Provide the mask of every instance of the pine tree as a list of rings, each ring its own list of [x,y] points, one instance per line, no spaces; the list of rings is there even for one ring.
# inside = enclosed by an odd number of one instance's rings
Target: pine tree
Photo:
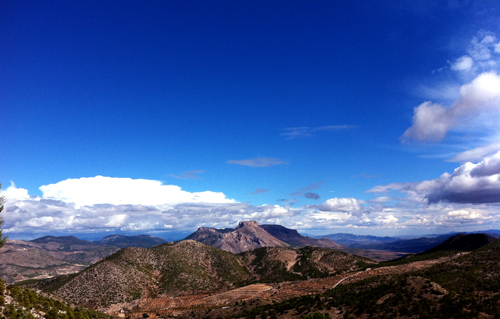
[[[7,240],[7,237],[3,235],[2,231],[1,226],[3,222],[3,218],[0,217],[0,248],[4,246]],[[0,213],[1,213],[4,207],[5,198],[4,196],[0,196]],[[0,190],[1,188],[1,182],[0,184]]]

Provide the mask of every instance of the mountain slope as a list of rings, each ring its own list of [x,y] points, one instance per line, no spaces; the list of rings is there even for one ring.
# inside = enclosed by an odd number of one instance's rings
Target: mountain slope
[[[458,234],[451,237],[442,243],[419,254],[427,254],[436,252],[441,251],[451,250],[456,251],[472,251],[492,242],[496,239],[488,234]]]
[[[94,308],[106,307],[110,304],[128,302],[143,297],[153,297],[159,294],[174,295],[184,291],[201,290],[227,289],[251,278],[250,274],[236,255],[214,248],[192,240],[187,240],[174,244],[163,244],[149,249],[133,247],[125,248],[79,273],[74,275],[46,280],[31,285],[46,291],[55,293],[65,299],[78,304]]]
[[[371,277],[349,283],[347,279],[340,285],[321,294],[304,296],[262,306],[255,304],[254,308],[239,313],[235,310],[228,312],[238,318],[245,317],[268,317],[272,315],[289,318],[425,318],[498,318],[500,313],[500,275],[500,240],[496,240],[468,253],[462,253],[430,267],[402,274],[390,274]]]
[[[311,246],[318,247],[331,248],[338,249],[342,247],[342,246],[327,238],[321,238],[317,239],[306,236],[299,234],[297,230],[287,228],[280,225],[261,225],[261,227],[274,237],[293,246]]]
[[[0,250],[0,276],[8,285],[20,281],[30,279],[39,279],[77,272],[85,268],[87,266],[76,263],[62,260],[51,255],[48,251],[41,249],[35,244],[17,240],[10,240]]]
[[[302,280],[310,278],[322,278],[339,272],[356,270],[359,269],[358,262],[375,263],[372,260],[335,250],[308,246],[294,249],[282,247],[264,247],[251,251],[244,252],[240,254],[246,266],[259,282],[266,282],[273,283],[285,281]]]
[[[288,244],[274,237],[261,227],[254,221],[248,221],[246,222],[240,222],[238,226],[233,230],[231,231],[227,229],[221,230],[213,228],[203,227],[199,228],[196,232],[185,238],[187,239],[192,239],[217,248],[233,253],[238,253],[262,247],[288,247]]]

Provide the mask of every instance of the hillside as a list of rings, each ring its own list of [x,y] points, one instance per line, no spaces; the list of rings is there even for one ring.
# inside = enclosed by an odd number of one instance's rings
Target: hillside
[[[2,307],[0,307],[0,315],[4,318],[23,318],[32,319],[36,318],[45,319],[65,318],[86,319],[103,319],[109,317],[103,313],[80,307],[76,307],[64,302],[46,296],[29,289],[21,289],[20,287],[10,286],[5,289],[4,283],[0,279],[0,299]]]
[[[202,227],[186,238],[198,241],[208,245],[233,253],[238,253],[262,247],[287,247],[290,245],[273,236],[261,227],[254,221],[248,221],[246,222],[240,222],[237,227],[233,230],[226,229],[222,230],[213,228]]]
[[[403,274],[386,274],[365,278],[360,277],[361,280],[347,280],[335,288],[320,294],[303,296],[276,303],[256,304],[250,309],[240,307],[241,311],[235,310],[235,317],[273,316],[291,318],[440,318],[498,318],[500,311],[500,296],[498,292],[500,288],[500,240],[496,240],[469,253],[462,253],[441,263],[437,263],[433,266]]]
[[[296,280],[303,280],[311,278],[323,278],[340,272],[351,271],[359,269],[358,262],[375,263],[371,260],[331,249],[327,249],[308,246],[294,249],[281,247],[265,247],[239,254],[242,257],[245,264],[257,281],[271,283]]]
[[[495,241],[495,238],[487,234],[480,233],[478,234],[458,234],[451,237],[442,243],[421,253],[422,254],[428,254],[440,251],[472,251],[482,247],[485,245]]]
[[[42,249],[35,244],[28,242],[14,240],[10,240],[0,250],[0,277],[8,284],[29,279],[41,279],[77,272],[85,268],[86,265],[63,260],[55,257],[48,251]]]
[[[236,255],[190,240],[186,240],[175,244],[163,244],[149,249],[132,247],[125,248],[79,273],[74,275],[47,280],[34,284],[35,287],[54,293],[66,299],[78,304],[94,308],[105,307],[115,303],[129,302],[138,298],[156,296],[157,294],[172,295],[185,291],[226,289],[250,278],[250,274]]]

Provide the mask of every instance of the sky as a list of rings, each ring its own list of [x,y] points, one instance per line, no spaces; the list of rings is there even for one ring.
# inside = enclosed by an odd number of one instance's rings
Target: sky
[[[500,18],[500,2],[487,0],[315,1],[133,1],[119,0],[34,1],[1,1],[0,7],[0,139],[3,150],[0,160],[1,195],[5,196],[2,230],[11,238],[34,238],[49,234],[87,236],[145,233],[167,238],[190,233],[200,227],[235,227],[238,221],[255,220],[262,224],[278,224],[312,235],[339,233],[382,235],[414,235],[500,228]]]

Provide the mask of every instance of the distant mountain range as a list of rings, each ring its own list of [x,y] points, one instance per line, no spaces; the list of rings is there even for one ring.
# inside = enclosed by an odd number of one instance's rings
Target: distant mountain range
[[[380,250],[411,253],[420,253],[442,243],[452,236],[459,234],[459,233],[454,232],[440,235],[427,235],[423,237],[407,239],[403,239],[396,237],[384,237],[356,235],[343,233],[332,234],[323,236],[332,240],[346,247],[363,249]],[[479,232],[496,238],[500,237],[500,230],[488,230]],[[472,234],[470,233],[461,233],[464,234]]]

